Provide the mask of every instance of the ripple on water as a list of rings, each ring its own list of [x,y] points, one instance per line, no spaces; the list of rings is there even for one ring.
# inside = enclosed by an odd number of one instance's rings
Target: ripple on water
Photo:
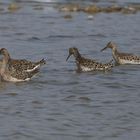
[[[126,139],[140,139],[139,129],[140,131],[140,114],[139,110],[140,106],[140,98],[139,89],[140,85],[139,70],[139,66],[134,65],[116,66],[109,72],[100,72],[78,73],[75,70],[76,66],[72,56],[69,62],[66,62],[66,58],[68,54],[68,48],[75,46],[79,49],[84,56],[89,56],[98,60],[102,60],[105,62],[113,58],[110,49],[104,53],[100,53],[100,49],[107,44],[107,42],[112,40],[119,44],[120,50],[137,53],[139,49],[139,42],[140,30],[139,26],[140,20],[140,13],[138,12],[132,15],[125,15],[118,13],[102,13],[94,15],[94,20],[88,20],[88,14],[80,12],[64,13],[57,10],[52,5],[53,11],[50,10],[51,5],[43,3],[38,3],[27,0],[17,0],[17,3],[23,7],[16,12],[13,13],[7,12],[7,8],[11,1],[9,0],[2,0],[3,4],[0,7],[5,8],[0,11],[0,37],[1,47],[5,47],[10,51],[13,58],[32,58],[32,60],[37,60],[47,55],[47,64],[34,79],[28,82],[18,83],[12,83],[0,82],[0,125],[0,139],[16,140],[17,139],[23,140],[27,139],[34,140],[45,140],[46,138],[49,140],[95,140],[110,140],[115,139],[119,140]],[[67,14],[72,16],[71,20],[67,20],[62,17]],[[109,2],[98,1],[98,5],[108,5]],[[125,3],[125,2],[118,0],[114,3]],[[93,0],[89,0],[88,3],[93,4]],[[87,4],[87,1],[83,2]]]
[[[10,96],[14,96],[13,97],[18,95],[18,93],[13,92],[11,93],[6,93],[6,95]]]

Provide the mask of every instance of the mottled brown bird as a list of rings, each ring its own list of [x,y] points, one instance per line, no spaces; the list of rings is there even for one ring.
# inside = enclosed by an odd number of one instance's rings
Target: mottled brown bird
[[[37,73],[38,73],[41,66],[42,65],[46,63],[46,62],[43,58],[42,60],[37,62],[33,62],[23,59],[22,60],[14,59],[11,58],[9,53],[7,49],[3,48],[0,49],[0,54],[4,56],[3,57],[1,61],[0,62],[0,75],[3,80],[13,82],[17,82],[28,81]]]
[[[118,51],[117,49],[117,45],[115,43],[111,42],[110,42],[106,45],[107,46],[100,51],[102,51],[106,50],[108,48],[112,49],[112,55],[117,65],[118,64],[140,64],[140,57],[129,53],[123,53]]]
[[[113,66],[112,61],[112,60],[108,63],[104,64],[96,61],[97,60],[93,60],[82,57],[77,48],[73,47],[75,48],[69,48],[69,54],[66,60],[67,61],[72,54],[75,58],[78,70],[79,71],[85,71],[83,72],[92,71],[106,71],[111,70]]]

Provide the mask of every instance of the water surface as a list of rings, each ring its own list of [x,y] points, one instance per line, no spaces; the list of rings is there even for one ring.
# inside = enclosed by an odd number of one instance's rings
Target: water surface
[[[45,140],[60,140],[64,139],[69,140],[133,140],[131,139],[139,140],[140,136],[140,114],[139,110],[140,106],[140,90],[139,92],[140,83],[139,72],[140,66],[116,66],[112,71],[105,73],[101,72],[79,73],[75,73],[76,66],[72,56],[67,63],[66,58],[68,54],[68,48],[73,46],[77,47],[84,56],[89,58],[93,58],[103,62],[109,62],[112,58],[110,49],[101,54],[100,50],[110,41],[114,41],[119,45],[119,50],[134,53],[140,56],[140,38],[139,40],[140,32],[139,24],[140,22],[140,12],[133,14],[111,13],[103,13],[92,15],[94,18],[89,20],[88,14],[81,12],[66,13],[60,11],[47,3],[28,2],[24,0],[17,3],[21,8],[12,12],[7,9],[8,5],[12,2],[10,0],[6,0],[0,5],[3,9],[0,13],[0,37],[1,47],[7,48],[13,58],[25,58],[34,61],[36,61],[45,57],[48,60],[46,65],[42,68],[39,74],[29,82],[13,84],[15,83],[0,82],[0,139],[5,140]],[[70,15],[73,17],[69,19],[64,18],[65,15]],[[98,1],[99,4],[106,1]],[[41,8],[36,9],[39,5]],[[116,3],[121,2],[117,0]],[[126,1],[130,2],[134,1]]]

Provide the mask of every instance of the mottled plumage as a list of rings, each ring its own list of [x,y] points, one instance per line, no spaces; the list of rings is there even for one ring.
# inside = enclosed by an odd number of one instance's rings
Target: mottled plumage
[[[129,53],[122,53],[117,50],[117,47],[115,43],[111,42],[110,42],[106,45],[107,46],[100,51],[103,51],[108,48],[112,49],[112,55],[117,65],[118,64],[140,64],[140,57]]]
[[[11,64],[13,68],[14,67],[16,69],[21,69],[29,72],[35,70],[33,69],[41,68],[39,67],[47,62],[43,59],[42,60],[37,62],[33,62],[23,59],[22,60],[10,59],[9,64],[10,66]]]
[[[97,60],[93,60],[82,57],[77,48],[69,48],[69,54],[66,60],[67,61],[72,54],[75,58],[78,70],[79,71],[106,71],[111,70],[111,69],[113,66],[112,61],[108,63],[104,64],[101,63],[96,61]]]
[[[34,62],[28,61],[24,59],[21,60],[11,59],[9,54],[7,50],[5,48],[1,48],[3,49],[0,49],[0,54],[4,56],[3,57],[1,61],[0,62],[0,74],[3,80],[7,81],[16,82],[27,81],[31,79],[35,74],[39,72],[39,69],[41,65],[46,63],[44,59],[42,59],[42,60],[38,62]]]

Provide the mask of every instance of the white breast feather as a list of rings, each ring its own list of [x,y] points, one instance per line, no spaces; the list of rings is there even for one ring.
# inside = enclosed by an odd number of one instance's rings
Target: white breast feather
[[[132,60],[133,61],[125,60],[121,60],[121,64],[140,64],[140,61]]]
[[[93,68],[85,67],[86,66],[81,66],[82,71],[86,71],[84,72],[89,71],[95,70]]]

